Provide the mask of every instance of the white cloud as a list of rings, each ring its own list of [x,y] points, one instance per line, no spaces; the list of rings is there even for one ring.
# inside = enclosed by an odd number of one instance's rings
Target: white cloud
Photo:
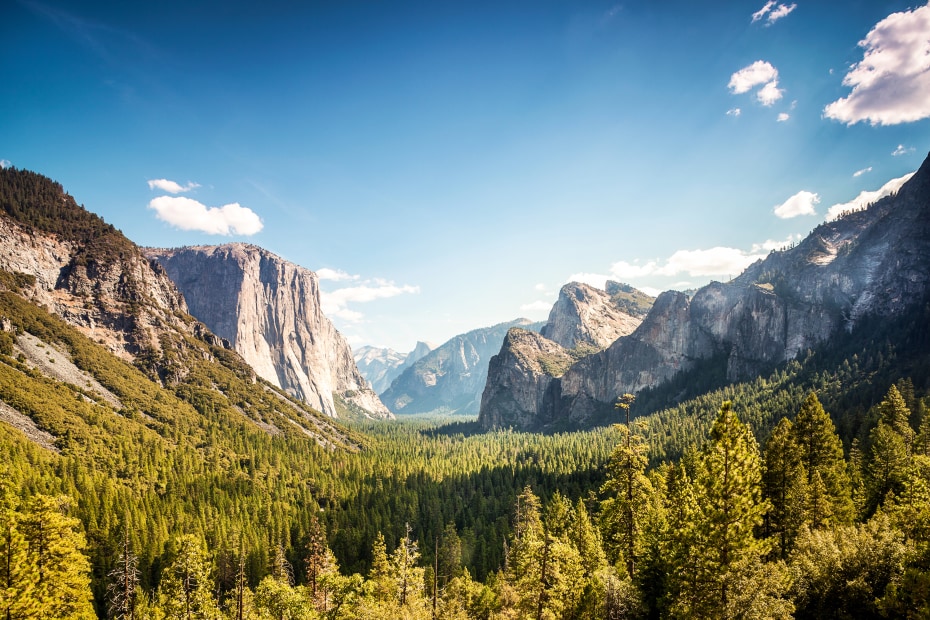
[[[539,300],[526,304],[520,306],[521,311],[530,312],[547,312],[552,309],[552,304],[553,303],[541,300]]]
[[[361,276],[350,274],[344,271],[324,267],[316,270],[315,272],[320,280],[345,281],[358,280]]]
[[[691,276],[737,275],[754,262],[764,256],[760,254],[752,254],[735,248],[723,247],[715,247],[704,250],[680,250],[674,253],[667,261],[665,265],[656,271],[657,274],[669,276],[685,273]]]
[[[535,290],[541,292],[545,292],[547,288],[545,284],[543,283],[537,283],[534,287]]]
[[[769,26],[792,12],[798,6],[794,3],[790,5],[780,4],[776,5],[776,0],[769,0],[762,8],[752,14],[752,23],[756,23],[767,16],[766,26]]]
[[[913,172],[898,178],[890,180],[877,190],[873,191],[863,191],[855,198],[850,202],[832,205],[828,210],[827,215],[827,221],[835,219],[844,213],[864,208],[882,198],[898,191],[902,185],[912,177],[914,173]]]
[[[9,168],[12,164],[13,163],[6,159],[0,159],[0,169],[4,169]]]
[[[853,88],[849,96],[830,103],[824,109],[825,116],[851,125],[866,120],[872,125],[891,125],[915,121],[930,117],[930,36],[930,4],[910,11],[894,13],[877,23],[859,44],[865,51],[862,60],[851,67],[843,80],[844,85]]]
[[[765,106],[770,106],[783,97],[783,89],[778,89],[778,70],[767,61],[758,60],[731,75],[728,87],[732,94],[742,94],[748,92],[754,88],[761,86],[756,95],[757,99]]]
[[[776,4],[775,0],[769,0],[762,8],[752,14],[752,24],[764,18],[765,16],[772,8]]]
[[[182,230],[195,230],[209,234],[232,235],[252,235],[262,230],[263,225],[258,215],[251,210],[236,203],[228,204],[221,207],[208,207],[195,200],[185,197],[160,196],[150,201],[149,208],[155,210],[158,218]]]
[[[778,75],[777,69],[772,65],[766,61],[759,60],[732,74],[728,86],[734,94],[741,94],[747,92],[757,86],[771,82],[777,79]]]
[[[802,190],[789,198],[783,203],[774,207],[774,213],[778,218],[785,219],[796,217],[802,215],[815,215],[815,210],[814,206],[820,202],[820,196],[815,193]]]
[[[782,112],[778,114],[777,119],[778,122],[784,122],[790,119],[790,115],[787,113]]]
[[[768,14],[767,25],[770,25],[791,13],[797,6],[794,2],[790,5],[780,4]]]
[[[738,108],[733,108],[727,111],[726,115],[735,117],[739,117],[741,114],[741,109],[737,107]]]
[[[172,194],[184,193],[201,186],[197,183],[189,182],[184,186],[183,186],[174,181],[166,179],[152,179],[147,181],[148,185],[152,190],[157,189],[168,192]]]
[[[906,148],[903,144],[899,144],[896,148],[891,154],[892,156],[896,157],[904,155],[915,151],[914,147]]]
[[[773,250],[781,250],[796,243],[802,239],[802,234],[796,234],[794,235],[790,235],[784,240],[767,240],[761,243],[753,244],[751,251],[752,254],[758,254],[761,252],[769,252]]]
[[[419,286],[404,285],[398,286],[392,282],[381,279],[368,281],[357,286],[343,288],[328,292],[321,292],[321,304],[324,314],[331,318],[338,318],[348,322],[359,322],[365,317],[362,313],[348,308],[348,304],[366,303],[381,299],[391,298],[404,294],[418,294],[420,290]]]
[[[861,176],[866,173],[871,172],[873,168],[870,165],[869,167],[862,169],[858,170],[852,174],[853,177],[857,177]]]
[[[767,107],[772,105],[783,97],[784,89],[779,89],[777,80],[772,80],[764,85],[757,93],[757,98],[760,103]]]

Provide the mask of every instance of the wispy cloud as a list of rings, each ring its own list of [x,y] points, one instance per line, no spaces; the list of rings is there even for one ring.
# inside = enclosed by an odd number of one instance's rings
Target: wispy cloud
[[[779,113],[776,120],[779,122],[785,122],[789,120],[791,116],[787,113],[783,112]]]
[[[862,175],[872,171],[873,168],[870,165],[869,167],[858,170],[851,175],[855,178],[862,176]]]
[[[914,147],[907,148],[903,144],[899,144],[896,148],[891,154],[892,156],[897,157],[910,153],[914,152]]]
[[[0,159],[0,169],[4,169],[9,168],[12,164],[12,162],[6,159]]]
[[[347,287],[327,292],[321,292],[321,303],[324,314],[331,318],[338,318],[348,322],[361,322],[365,316],[359,311],[348,308],[349,304],[368,303],[377,300],[390,298],[405,294],[416,294],[420,292],[419,286],[404,285],[399,286],[390,281],[375,279],[368,280],[357,286]]]
[[[183,186],[174,181],[162,178],[163,179],[153,179],[146,181],[151,190],[157,189],[174,194],[185,193],[201,186],[193,182],[189,182]]]
[[[609,278],[627,281],[653,276],[673,276],[684,274],[694,277],[701,276],[735,275],[765,255],[754,252],[748,252],[735,248],[717,246],[713,248],[693,250],[678,250],[664,261],[650,261],[641,265],[634,264],[624,261],[618,261],[611,266]]]
[[[741,109],[737,107],[735,108],[729,109],[726,113],[727,116],[739,117],[741,114]]]
[[[770,25],[791,13],[797,6],[794,2],[791,5],[777,4],[775,0],[770,0],[761,8],[752,14],[752,24],[766,18],[766,26]]]
[[[820,203],[820,196],[816,193],[802,190],[789,198],[783,203],[774,207],[774,213],[778,218],[785,219],[791,218],[803,215],[815,215],[815,205]]]
[[[208,207],[197,201],[187,197],[161,196],[150,201],[149,207],[155,211],[158,218],[179,229],[199,231],[209,234],[230,235],[253,235],[262,230],[263,225],[258,215],[251,210],[235,202],[221,207]]]
[[[851,67],[843,80],[844,85],[853,89],[849,95],[827,105],[824,109],[824,116],[850,125],[866,120],[872,125],[891,125],[915,121],[930,117],[930,39],[927,35],[930,30],[930,4],[913,10],[895,13],[878,22],[859,44],[865,50],[863,59]]]
[[[913,172],[901,177],[890,180],[877,190],[871,191],[862,191],[856,198],[846,203],[835,204],[828,209],[827,216],[828,221],[835,219],[844,213],[864,208],[882,198],[896,192],[915,174]]]
[[[758,60],[731,75],[728,87],[732,94],[743,94],[761,85],[756,94],[757,100],[765,106],[770,106],[783,97],[783,90],[778,88],[778,70],[767,61]]]
[[[361,276],[350,274],[342,270],[327,268],[324,267],[316,270],[315,272],[320,280],[341,281],[350,281],[359,280]]]

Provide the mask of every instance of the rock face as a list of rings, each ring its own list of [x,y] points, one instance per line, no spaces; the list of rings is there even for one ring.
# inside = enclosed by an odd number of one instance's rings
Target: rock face
[[[572,282],[562,286],[558,299],[550,312],[547,323],[540,332],[543,336],[568,349],[573,349],[581,345],[586,345],[603,350],[620,337],[632,333],[642,320],[643,314],[630,314],[615,304],[610,293],[582,283]]]
[[[127,361],[147,352],[160,352],[161,346],[158,335],[165,325],[187,332],[191,328],[176,316],[187,312],[183,298],[160,266],[149,261],[136,246],[115,229],[81,207],[56,183],[35,173],[13,169],[0,170],[0,180],[3,186],[33,187],[34,195],[0,201],[0,270],[27,274],[35,279],[26,294]],[[50,230],[59,227],[53,212],[60,218],[67,218],[68,229],[57,232]]]
[[[433,350],[435,346],[429,343],[418,341],[413,351],[405,355],[388,348],[381,348],[369,346],[364,346],[357,349],[353,353],[356,364],[360,372],[376,393],[382,393],[388,389],[393,381],[397,377],[407,368]]]
[[[337,417],[334,395],[362,409],[371,417],[391,417],[390,413],[359,372],[346,341],[321,311],[318,280],[315,273],[291,263],[257,246],[234,243],[225,245],[192,247],[169,250],[151,249],[146,251],[149,257],[159,262],[184,295],[191,314],[231,344],[261,377],[330,416]]]
[[[860,318],[868,315],[894,316],[923,299],[930,289],[930,158],[896,195],[887,197],[868,208],[820,225],[796,247],[771,254],[728,283],[713,282],[697,291],[692,298],[677,292],[662,293],[639,328],[601,352],[581,359],[543,390],[547,400],[531,409],[528,401],[504,395],[503,382],[511,380],[513,373],[502,372],[490,377],[485,393],[496,397],[484,399],[479,419],[486,429],[507,413],[512,420],[533,420],[528,427],[537,428],[553,420],[568,426],[586,426],[608,413],[617,395],[657,385],[704,360],[719,356],[726,359],[728,379],[734,381],[751,377],[775,363],[787,361],[842,329],[852,329]],[[524,403],[527,408],[515,413],[513,403]]]
[[[559,425],[558,410],[560,384],[557,380],[575,361],[604,349],[619,338],[633,332],[640,324],[654,301],[651,297],[625,284],[608,281],[606,291],[574,281],[563,286],[546,323],[538,334],[511,328],[498,354],[490,361],[487,384],[482,394],[479,421],[483,428],[515,428],[535,430]]]
[[[388,408],[396,414],[408,414],[434,412],[473,414],[479,410],[482,392],[485,386],[490,358],[500,349],[500,344],[510,327],[531,327],[535,324],[525,318],[473,331],[455,337],[430,352],[404,371],[381,396]]]
[[[515,327],[508,331],[499,353],[491,358],[488,371],[488,381],[482,395],[480,422],[484,429],[516,428],[526,430],[535,430],[553,423],[558,394],[550,392],[559,388],[553,377],[571,365],[574,359],[564,347],[540,334]]]

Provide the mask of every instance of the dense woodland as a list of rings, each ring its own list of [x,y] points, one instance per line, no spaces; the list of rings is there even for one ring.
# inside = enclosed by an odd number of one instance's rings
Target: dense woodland
[[[424,421],[360,424],[334,430],[258,380],[236,355],[187,335],[165,332],[160,346],[128,364],[23,296],[34,281],[22,274],[0,274],[0,399],[54,437],[52,449],[40,447],[4,421],[0,425],[0,613],[7,618],[631,618],[930,618],[930,357],[930,303],[894,319],[872,319],[750,382],[727,386],[715,359],[657,389],[618,399],[614,425],[591,430],[542,435],[507,431],[479,434],[474,423]],[[20,340],[29,334],[64,355],[118,398],[118,408],[89,387],[48,379],[22,352]],[[93,237],[97,223],[66,211],[58,234]],[[0,191],[0,203],[32,200]],[[40,229],[56,218],[29,213]],[[313,422],[321,434],[310,437],[299,425]]]

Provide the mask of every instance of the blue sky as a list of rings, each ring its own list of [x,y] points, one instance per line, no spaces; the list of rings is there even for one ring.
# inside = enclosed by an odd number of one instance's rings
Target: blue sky
[[[693,287],[734,276],[750,261],[803,235],[862,192],[895,189],[930,151],[930,5],[885,0],[696,2],[467,1],[379,2],[106,2],[15,0],[0,5],[0,163],[45,173],[140,245],[162,247],[247,241],[321,273],[327,313],[351,342],[411,350],[416,340],[444,341],[455,334],[522,316],[544,320],[560,286],[574,278],[601,284],[608,277],[651,291]]]

